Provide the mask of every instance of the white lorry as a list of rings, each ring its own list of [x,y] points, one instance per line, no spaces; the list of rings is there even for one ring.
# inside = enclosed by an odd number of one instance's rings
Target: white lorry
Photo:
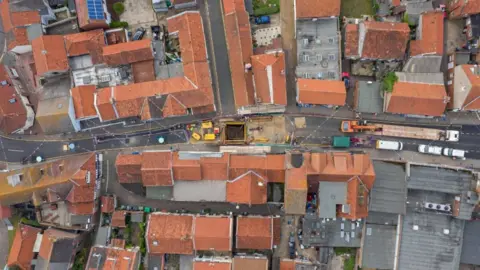
[[[442,155],[442,147],[437,146],[433,146],[422,144],[421,143],[418,147],[418,151],[421,153],[431,154],[434,155]]]

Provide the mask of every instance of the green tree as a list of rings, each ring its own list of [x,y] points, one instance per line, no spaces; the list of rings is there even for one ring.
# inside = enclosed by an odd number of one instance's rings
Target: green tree
[[[398,81],[398,78],[394,72],[390,72],[384,77],[383,81],[383,85],[384,91],[388,92],[392,92],[394,84]]]
[[[122,2],[118,2],[113,4],[113,9],[115,13],[119,16],[125,11],[125,7],[123,3]]]
[[[122,21],[112,21],[110,24],[110,28],[127,28],[128,26],[128,22]]]

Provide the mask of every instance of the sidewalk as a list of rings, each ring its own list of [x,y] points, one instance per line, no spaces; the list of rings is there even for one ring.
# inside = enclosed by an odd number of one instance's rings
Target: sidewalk
[[[446,117],[426,118],[409,117],[401,115],[383,113],[374,115],[366,113],[359,114],[360,119],[374,121],[381,121],[405,124],[413,124],[432,125],[437,126],[441,125],[445,126],[454,125],[480,125],[480,117],[477,113],[471,112],[448,112]],[[342,107],[337,110],[333,108],[329,108],[321,106],[306,108],[295,106],[288,106],[286,114],[292,115],[296,114],[308,116],[328,117],[346,119],[356,119],[356,113],[348,108],[347,106]]]

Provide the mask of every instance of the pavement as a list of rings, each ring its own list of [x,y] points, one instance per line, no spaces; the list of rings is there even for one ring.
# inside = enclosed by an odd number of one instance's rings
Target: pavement
[[[7,262],[9,251],[9,243],[8,230],[6,224],[2,221],[0,221],[0,269],[4,268]]]

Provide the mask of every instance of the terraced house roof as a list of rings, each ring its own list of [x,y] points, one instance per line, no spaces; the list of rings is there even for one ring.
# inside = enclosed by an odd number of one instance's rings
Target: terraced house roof
[[[272,249],[274,244],[274,217],[250,216],[237,216],[236,235],[236,249],[252,249],[265,250]]]
[[[253,55],[253,46],[249,20],[249,16],[245,8],[245,3],[241,0],[222,0],[224,11],[224,21],[230,68],[231,72],[234,97],[236,107],[240,107],[254,104],[254,89],[251,71],[245,70],[245,65],[251,61],[250,57]]]
[[[69,66],[63,36],[57,35],[45,35],[32,40],[32,45],[33,55],[35,62],[36,70],[39,75],[42,75],[48,72],[59,72],[63,71],[68,70]]]
[[[207,61],[206,48],[202,21],[199,13],[194,11],[186,11],[167,19],[169,34],[178,36],[184,72],[185,77],[175,77],[164,80],[145,81],[131,84],[99,89],[95,95],[96,99],[95,107],[101,121],[105,121],[129,117],[139,117],[143,120],[152,119],[151,110],[158,110],[158,105],[150,104],[149,97],[160,96],[167,96],[166,106],[159,106],[165,109],[164,117],[180,115],[182,107],[192,109],[192,113],[205,113],[214,110],[214,102],[211,78]],[[132,53],[130,42],[104,47],[103,54],[106,62],[112,64],[137,62],[152,59],[151,41],[144,40],[135,44],[134,49],[142,52],[137,55]],[[168,95],[175,98],[169,100]]]
[[[340,17],[340,6],[341,0],[296,0],[295,5],[296,19],[320,18],[325,17]]]

